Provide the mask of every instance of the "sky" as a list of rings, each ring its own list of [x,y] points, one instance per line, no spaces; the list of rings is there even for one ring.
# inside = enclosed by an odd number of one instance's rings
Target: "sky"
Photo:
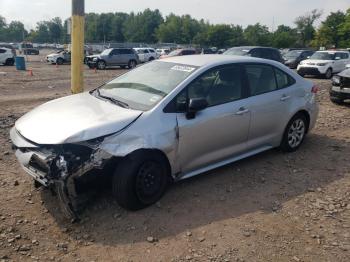
[[[258,22],[272,29],[274,24],[275,28],[280,24],[283,24],[292,26],[296,17],[310,11],[315,8],[322,9],[324,13],[323,18],[327,16],[330,12],[339,10],[346,11],[350,6],[350,0],[208,0],[126,0],[85,0],[85,12],[94,12],[98,13],[107,12],[137,12],[142,11],[147,8],[154,9],[159,9],[164,16],[172,12],[178,15],[189,14],[193,17],[199,19],[203,19],[212,23],[238,24],[245,27],[249,24],[254,24]],[[13,20],[18,20],[24,23],[25,27],[29,29],[35,28],[36,22],[44,20],[48,20],[54,17],[58,16],[64,19],[69,18],[71,11],[71,0],[0,0],[0,15],[4,16],[9,24]]]

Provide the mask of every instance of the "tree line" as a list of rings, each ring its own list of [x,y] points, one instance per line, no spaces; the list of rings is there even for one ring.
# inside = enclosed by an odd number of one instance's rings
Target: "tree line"
[[[85,17],[85,40],[89,43],[112,42],[165,43],[190,44],[210,47],[214,46],[220,48],[243,45],[252,45],[271,46],[279,48],[298,47],[332,47],[343,48],[350,47],[350,9],[344,12],[340,11],[330,13],[317,29],[315,25],[322,15],[322,11],[315,9],[296,18],[293,26],[279,25],[275,31],[271,32],[267,26],[257,23],[244,28],[240,25],[222,24],[211,24],[203,19],[199,20],[187,15],[180,16],[173,14],[163,17],[159,10],[146,9],[142,12],[134,13],[125,13],[121,12],[113,13],[87,13]],[[25,29],[23,23],[19,21],[13,21],[7,25],[5,18],[0,15],[0,41],[14,42],[29,41],[40,43],[68,43],[70,39],[67,34],[68,20],[63,21],[58,17],[45,21],[38,22],[35,28],[29,31]]]

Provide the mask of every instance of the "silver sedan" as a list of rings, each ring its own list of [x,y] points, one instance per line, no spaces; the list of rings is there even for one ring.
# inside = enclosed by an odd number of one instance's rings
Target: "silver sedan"
[[[18,120],[10,134],[17,157],[22,167],[39,184],[52,188],[57,191],[65,215],[77,217],[76,210],[79,194],[78,186],[80,180],[95,174],[95,179],[101,179],[103,175],[111,174],[113,192],[117,201],[122,207],[132,210],[141,209],[158,201],[165,192],[169,182],[187,178],[276,147],[289,152],[294,151],[300,147],[308,131],[314,126],[318,113],[316,99],[317,87],[281,64],[273,61],[255,58],[220,55],[200,55],[168,58],[143,65],[90,92],[70,96],[51,101],[36,108]]]

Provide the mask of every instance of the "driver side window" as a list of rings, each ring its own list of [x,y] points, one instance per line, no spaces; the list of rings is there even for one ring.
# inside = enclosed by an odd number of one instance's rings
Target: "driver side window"
[[[186,106],[190,99],[199,98],[205,98],[208,103],[208,107],[222,104],[234,101],[242,98],[242,77],[240,67],[241,66],[235,65],[228,66],[216,69],[210,70],[199,77],[187,86],[187,88],[177,96],[176,101],[176,107],[177,111],[185,111]]]

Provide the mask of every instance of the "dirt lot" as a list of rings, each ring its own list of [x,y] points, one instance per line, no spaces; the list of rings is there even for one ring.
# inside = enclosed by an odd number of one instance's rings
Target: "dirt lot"
[[[334,106],[328,99],[329,80],[313,79],[319,86],[320,113],[316,128],[310,133],[301,149],[296,153],[284,154],[277,150],[272,150],[174,185],[157,205],[138,212],[127,212],[118,206],[108,190],[94,200],[82,214],[82,221],[73,225],[61,216],[55,199],[47,190],[35,189],[31,180],[20,168],[11,149],[8,132],[17,118],[41,103],[70,93],[70,65],[63,65],[58,67],[45,64],[43,56],[30,56],[29,68],[33,69],[34,76],[29,76],[27,72],[16,71],[14,67],[0,67],[0,86],[0,261],[199,261],[350,261],[350,106]],[[119,69],[94,72],[85,68],[86,89],[90,89],[124,71]]]

